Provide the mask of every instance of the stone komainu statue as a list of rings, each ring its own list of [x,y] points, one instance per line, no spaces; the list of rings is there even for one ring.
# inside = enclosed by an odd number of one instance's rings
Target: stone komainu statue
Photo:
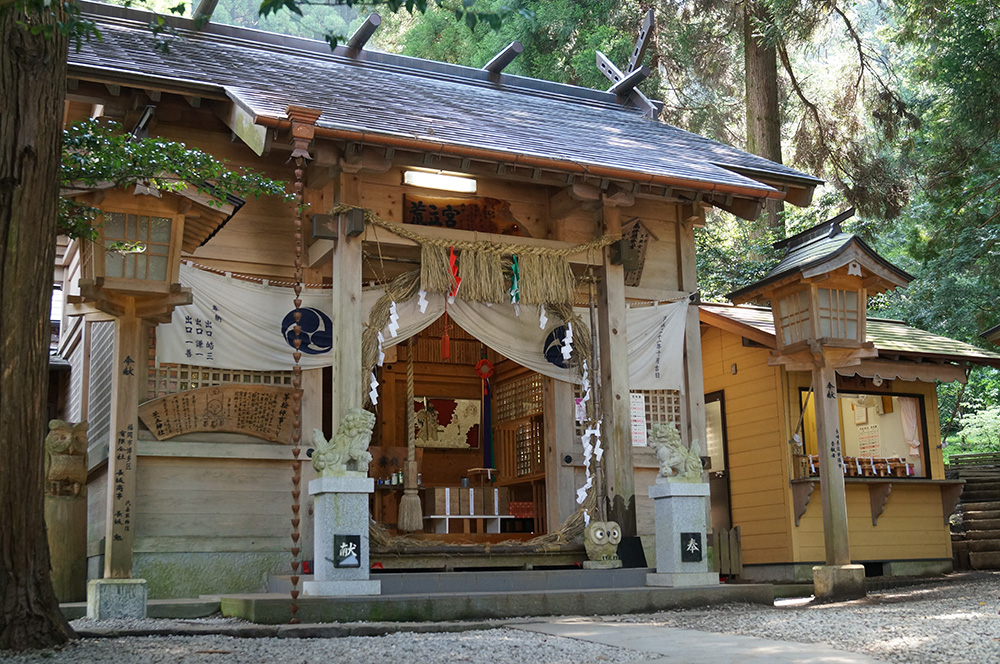
[[[88,441],[87,436],[88,422],[74,424],[55,419],[49,422],[49,433],[45,439],[45,485],[47,494],[55,496],[75,496],[80,495],[87,482],[87,455]]]
[[[320,430],[315,429],[313,439],[315,447],[312,458],[312,463],[320,477],[343,474],[348,471],[366,472],[372,457],[368,450],[375,422],[375,415],[360,408],[352,408],[345,416],[341,422],[334,438],[328,442]]]
[[[700,448],[697,441],[692,441],[691,448],[687,449],[683,444],[674,424],[656,424],[652,426],[650,445],[656,453],[660,466],[659,476],[672,481],[683,482],[702,482],[702,465],[700,457]]]

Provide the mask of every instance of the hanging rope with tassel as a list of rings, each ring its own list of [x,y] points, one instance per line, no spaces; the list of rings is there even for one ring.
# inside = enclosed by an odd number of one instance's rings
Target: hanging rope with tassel
[[[397,525],[397,529],[401,532],[408,532],[421,531],[423,527],[423,519],[421,506],[418,494],[418,469],[416,460],[414,394],[414,360],[413,337],[408,340],[408,357],[406,379],[406,390],[407,458],[404,469],[404,492],[400,504]]]

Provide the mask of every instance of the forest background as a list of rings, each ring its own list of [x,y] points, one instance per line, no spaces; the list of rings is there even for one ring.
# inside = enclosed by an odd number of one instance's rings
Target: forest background
[[[902,319],[916,327],[988,348],[980,333],[1000,323],[1000,95],[1000,0],[694,0],[467,0],[454,5],[426,1],[427,11],[381,11],[383,22],[367,47],[480,68],[511,41],[520,40],[525,50],[504,72],[593,88],[608,87],[595,65],[595,50],[617,63],[627,62],[646,11],[654,8],[656,22],[645,60],[653,74],[639,86],[649,98],[665,101],[661,120],[827,179],[811,207],[770,209],[754,224],[714,211],[697,235],[699,277],[704,301],[725,301],[725,294],[761,278],[780,258],[770,244],[854,206],[858,213],[843,225],[916,278],[908,287],[870,301],[870,315]],[[1000,370],[974,368],[966,386],[942,383],[938,390],[946,455],[972,451],[1000,451]],[[284,10],[262,14],[260,0],[219,0],[211,21],[318,39],[351,35],[371,8],[337,2],[299,3],[302,13]],[[493,24],[468,13],[456,22],[456,7],[483,11]],[[155,0],[153,8],[167,12],[176,0]],[[280,8],[283,0],[265,0],[264,5]]]

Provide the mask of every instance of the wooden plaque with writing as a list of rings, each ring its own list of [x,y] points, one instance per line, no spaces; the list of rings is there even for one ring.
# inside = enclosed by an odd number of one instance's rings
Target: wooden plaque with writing
[[[277,443],[290,443],[292,431],[292,407],[295,400],[301,398],[301,390],[288,387],[249,385],[227,385],[190,390],[148,401],[139,406],[139,417],[159,441],[192,432],[221,432],[244,433]]]

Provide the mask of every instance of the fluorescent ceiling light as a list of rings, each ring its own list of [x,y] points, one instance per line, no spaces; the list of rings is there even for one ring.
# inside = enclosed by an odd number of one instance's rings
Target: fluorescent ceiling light
[[[464,193],[477,193],[477,182],[474,178],[440,172],[433,172],[404,170],[403,184],[427,188]]]

